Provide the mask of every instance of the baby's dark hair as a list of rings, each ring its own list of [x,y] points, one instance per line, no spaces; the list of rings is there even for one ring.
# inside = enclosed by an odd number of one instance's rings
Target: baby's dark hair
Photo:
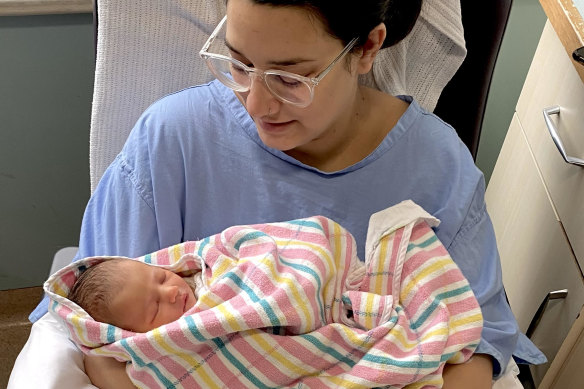
[[[343,41],[345,45],[354,38],[358,38],[357,47],[363,45],[367,40],[370,31],[381,23],[385,24],[387,31],[387,36],[382,48],[393,46],[407,36],[412,29],[421,11],[422,0],[363,0],[359,1],[351,0],[251,0],[255,3],[276,6],[285,6],[305,8],[320,19],[331,35]]]
[[[113,315],[109,308],[111,300],[120,289],[123,284],[123,274],[118,270],[119,264],[126,259],[112,259],[99,263],[88,268],[79,276],[68,295],[68,299],[72,301],[81,307],[95,320],[108,323],[111,322]]]

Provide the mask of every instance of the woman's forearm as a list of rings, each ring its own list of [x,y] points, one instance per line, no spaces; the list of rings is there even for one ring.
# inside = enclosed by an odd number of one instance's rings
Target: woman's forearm
[[[492,381],[493,365],[491,356],[484,354],[475,354],[469,361],[463,364],[447,364],[444,369],[443,375],[444,381],[443,389],[465,389],[469,388],[478,389],[487,389],[492,387]]]
[[[85,355],[84,358],[85,372],[89,377],[93,385],[101,389],[135,389],[135,387],[126,373],[126,362],[121,362],[109,357],[93,356]]]

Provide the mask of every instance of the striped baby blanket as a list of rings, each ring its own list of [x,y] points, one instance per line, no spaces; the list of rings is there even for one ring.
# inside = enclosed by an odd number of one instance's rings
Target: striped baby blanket
[[[480,341],[482,318],[479,306],[466,280],[432,230],[439,222],[412,202],[407,201],[373,215],[370,220],[364,263],[356,257],[355,241],[350,233],[332,220],[319,216],[286,222],[231,227],[221,233],[199,241],[186,242],[137,259],[187,275],[200,268],[208,288],[191,310],[178,320],[146,333],[133,333],[92,319],[86,312],[65,297],[82,269],[109,258],[89,258],[73,263],[49,278],[43,287],[51,298],[50,311],[62,319],[69,331],[71,339],[86,353],[113,357],[127,362],[127,372],[136,386],[143,388],[265,388],[288,387],[305,388],[442,387],[441,373],[445,363],[462,363],[470,357]]]

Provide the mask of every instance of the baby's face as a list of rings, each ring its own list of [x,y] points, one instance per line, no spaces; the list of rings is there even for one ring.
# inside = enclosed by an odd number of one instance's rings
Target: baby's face
[[[110,309],[115,319],[110,322],[118,327],[137,332],[146,332],[160,326],[171,322],[181,317],[184,313],[195,305],[196,299],[192,290],[182,277],[168,270],[131,260],[122,262],[119,269],[124,275],[125,283],[110,303]]]

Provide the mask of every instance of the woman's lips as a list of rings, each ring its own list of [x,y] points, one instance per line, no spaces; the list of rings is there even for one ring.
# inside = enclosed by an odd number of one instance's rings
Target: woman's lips
[[[274,122],[270,122],[259,119],[258,122],[260,126],[264,131],[273,133],[285,131],[288,127],[289,125],[293,123],[293,121],[282,122],[280,123]]]

